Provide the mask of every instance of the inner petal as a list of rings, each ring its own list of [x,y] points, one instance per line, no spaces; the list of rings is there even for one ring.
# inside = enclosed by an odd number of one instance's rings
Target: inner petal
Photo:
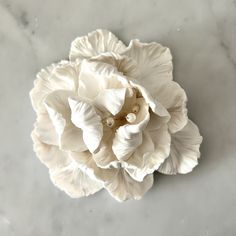
[[[130,86],[127,79],[119,72],[117,70],[114,66],[101,62],[94,62],[87,60],[83,60],[79,77],[79,81],[78,92],[79,96],[89,99],[93,100],[94,99],[98,96],[100,92],[106,89],[118,89],[122,88],[131,87]]]

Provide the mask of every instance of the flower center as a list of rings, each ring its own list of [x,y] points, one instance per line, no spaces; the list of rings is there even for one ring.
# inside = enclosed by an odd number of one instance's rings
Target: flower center
[[[130,113],[126,115],[126,120],[130,123],[134,123],[136,120],[136,115],[134,113]]]

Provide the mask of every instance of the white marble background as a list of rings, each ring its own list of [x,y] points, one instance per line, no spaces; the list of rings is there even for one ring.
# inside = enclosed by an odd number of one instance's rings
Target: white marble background
[[[95,236],[118,235],[201,236],[236,236],[236,79],[236,0],[125,0],[116,1],[106,0],[37,0],[0,0],[0,144],[0,236],[69,236],[78,235]],[[121,204],[116,202],[104,191],[88,198],[73,200],[53,186],[48,177],[47,168],[42,165],[33,153],[30,135],[35,116],[30,104],[28,93],[32,87],[35,74],[40,68],[67,57],[70,43],[77,36],[85,34],[97,28],[106,28],[112,31],[127,44],[131,38],[139,38],[144,42],[156,41],[171,48],[174,58],[174,78],[186,90],[189,100],[188,105],[190,117],[199,125],[204,141],[201,149],[202,157],[199,165],[190,175],[174,176],[156,175],[154,186],[141,201],[131,201]]]

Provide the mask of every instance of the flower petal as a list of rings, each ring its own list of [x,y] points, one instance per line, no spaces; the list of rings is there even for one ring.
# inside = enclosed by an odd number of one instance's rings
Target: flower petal
[[[122,54],[126,55],[130,57],[135,60],[139,69],[140,73],[140,78],[145,84],[148,90],[152,92],[157,83],[164,80],[168,81],[172,80],[172,68],[173,70],[172,61],[172,57],[169,49],[155,42],[151,43],[141,43],[138,39],[132,40],[126,50]]]
[[[58,145],[59,143],[59,138],[56,132],[48,113],[44,112],[46,113],[39,113],[37,117],[37,120],[34,126],[35,128],[35,132],[41,141],[47,144],[54,145]]]
[[[98,167],[93,159],[92,155],[90,152],[86,151],[87,152],[70,152],[71,159],[72,158],[77,162],[81,170],[82,170],[91,178],[103,183],[110,181],[117,172],[118,170],[114,168],[105,169]]]
[[[115,115],[120,112],[121,109],[124,103],[126,94],[126,88],[122,88],[118,89],[106,89],[100,92],[96,98],[95,99],[94,104],[99,108],[102,110],[105,108],[113,115]]]
[[[59,137],[59,144],[60,148],[64,150],[75,151],[83,151],[87,150],[87,148],[82,138],[83,134],[81,129],[79,129],[73,125],[70,118],[71,116],[71,111],[68,102],[68,97],[73,94],[69,91],[58,90],[53,92],[45,98],[45,105],[51,120]]]
[[[103,188],[103,184],[97,181],[92,179],[84,172],[79,168],[78,164],[74,161],[71,162],[71,163],[66,166],[62,168],[60,168],[50,169],[50,177],[53,183],[60,189],[66,192],[69,196],[73,198],[77,198],[90,195],[95,193]]]
[[[134,151],[142,142],[142,134],[140,133],[133,135],[131,136],[133,137],[127,138],[125,136],[124,129],[119,128],[116,133],[115,136],[114,141],[113,139],[112,149],[118,160],[126,160]]]
[[[44,164],[49,168],[54,168],[63,166],[70,162],[70,160],[67,153],[59,149],[58,146],[50,145],[43,142],[40,139],[34,129],[31,135],[31,136],[34,143],[34,150],[37,156],[43,164]]]
[[[125,55],[122,55],[111,52],[106,52],[108,53],[103,53],[95,57],[91,58],[91,61],[95,61],[101,62],[112,65],[113,66],[120,72],[125,76],[133,79],[138,78],[139,74],[138,72],[139,70],[135,61],[131,58]]]
[[[136,121],[134,124],[127,124],[119,127],[116,131],[115,136],[113,140],[112,149],[114,153],[119,160],[123,160],[127,159],[142,142],[142,132],[146,127],[148,123],[149,119],[150,116],[148,111],[149,107],[148,106],[142,98],[140,98],[136,100],[136,102],[140,106],[140,110],[138,113]]]
[[[170,155],[160,167],[158,171],[165,174],[178,174],[176,173],[185,174],[191,172],[194,167],[198,164],[198,159],[200,156],[199,148],[202,141],[202,138],[199,132],[198,128],[193,122],[189,120],[186,126],[181,130],[171,135],[171,146]]]
[[[101,141],[103,134],[103,126],[101,122],[101,118],[96,112],[94,108],[94,107],[83,101],[78,101],[71,98],[68,99],[71,110],[71,120],[75,126],[83,130],[83,139],[90,152],[94,152],[98,147]]]
[[[187,97],[184,90],[179,86],[179,84],[173,81],[166,81],[168,82],[159,83],[155,88],[155,94],[152,95],[167,109],[171,116],[171,118],[169,122],[168,123],[169,129],[171,133],[174,133],[180,130],[187,124],[188,120],[187,111],[186,107]]]
[[[114,132],[108,127],[104,126],[104,133],[103,138],[100,145],[98,149],[94,154],[93,152],[93,158],[97,165],[98,166],[102,168],[109,168],[113,167],[117,168],[119,164],[119,162],[112,150],[112,143],[114,136]]]
[[[45,112],[44,100],[48,94],[49,95],[52,92],[58,90],[75,90],[78,85],[77,86],[78,81],[77,74],[78,74],[78,70],[74,63],[66,61],[61,61],[61,62],[57,64],[53,64],[45,69],[43,69],[37,74],[37,78],[34,82],[34,87],[30,92],[30,96],[33,107],[36,112]]]
[[[64,130],[62,134],[61,135],[61,143],[60,148],[64,150],[71,151],[80,151],[80,152],[88,150],[88,149],[84,142],[83,138],[83,134],[82,130],[76,127],[70,122],[69,121],[66,125]]]
[[[81,60],[86,58],[90,58],[105,52],[110,52],[121,53],[126,47],[115,35],[110,32],[106,30],[100,29],[97,30],[92,32],[88,34],[88,36],[79,37],[77,38],[72,42],[69,57],[72,61],[77,59]]]
[[[135,81],[130,81],[130,84],[140,92],[148,105],[149,105],[153,112],[159,117],[159,121],[163,122],[161,123],[166,123],[169,121],[170,117],[170,115],[164,106],[159,102],[155,99],[154,98],[144,86],[139,83],[141,82]]]
[[[126,161],[122,162],[122,166],[129,172],[128,170],[131,169],[139,169],[143,168],[145,161],[146,158],[147,160],[149,156],[154,150],[154,144],[150,136],[147,132],[144,132],[143,135],[142,139],[142,143]]]
[[[160,167],[160,166],[165,160],[168,156],[170,151],[170,136],[168,130],[167,125],[159,129],[145,134],[143,138],[143,144],[136,150],[134,154],[130,159],[126,161],[128,165],[126,169],[131,176],[133,178],[138,181],[142,181],[145,176],[152,173]],[[139,162],[136,161],[139,160]]]
[[[81,63],[81,68],[79,78],[79,83],[78,92],[79,96],[85,98],[93,100],[96,96],[98,96],[101,91],[105,89],[117,89],[126,87],[130,87],[130,86],[126,78],[119,72],[118,72],[116,68],[111,65],[101,62],[96,62],[85,60]]]
[[[132,179],[126,171],[122,169],[120,169],[114,177],[111,182],[105,184],[105,187],[108,191],[116,200],[121,202],[129,199],[133,199],[137,200],[141,199],[144,194],[152,187],[153,183],[153,175],[150,175],[146,176],[142,182],[134,181],[136,180]]]
[[[33,107],[36,112],[41,111],[45,111],[45,107],[44,106],[43,101],[48,94],[53,91],[54,88],[53,88],[48,79],[56,65],[54,64],[53,64],[45,69],[43,69],[39,72],[38,73],[36,77],[37,78],[34,82],[34,88],[30,91],[30,95],[31,101]]]

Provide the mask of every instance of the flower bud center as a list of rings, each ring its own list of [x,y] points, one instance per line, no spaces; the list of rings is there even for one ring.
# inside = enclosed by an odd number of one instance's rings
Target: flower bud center
[[[136,120],[136,115],[134,113],[130,113],[126,115],[126,120],[130,123],[134,123]]]

